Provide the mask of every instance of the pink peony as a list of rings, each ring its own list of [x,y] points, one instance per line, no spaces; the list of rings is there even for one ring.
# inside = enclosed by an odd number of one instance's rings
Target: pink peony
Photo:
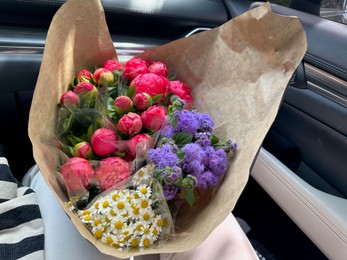
[[[165,121],[167,112],[166,108],[162,106],[158,106],[154,105],[147,110],[143,112],[142,111],[141,117],[143,124],[144,127],[155,131],[159,130],[162,126]]]
[[[114,60],[108,60],[104,63],[103,68],[105,68],[112,72],[118,70],[122,70],[123,68],[122,63],[121,65],[118,61]]]
[[[191,89],[185,84],[177,80],[175,81],[170,81],[168,85],[168,93],[170,93],[172,92],[177,96],[186,102],[188,106],[192,104],[193,100],[191,94],[190,96],[191,90]]]
[[[86,69],[82,69],[84,70],[80,70],[77,74],[76,77],[78,82],[89,81],[93,80],[93,74],[87,70]]]
[[[124,180],[130,176],[130,168],[129,163],[126,162],[126,161],[119,157],[109,157],[100,161],[100,166],[96,169],[95,176],[95,180],[100,189],[104,191],[114,186],[120,182]]]
[[[86,158],[87,159],[91,157],[93,153],[92,147],[91,146],[88,142],[84,141],[75,145],[73,149],[73,156],[76,157]]]
[[[120,96],[115,99],[114,104],[115,109],[118,114],[124,114],[130,112],[133,108],[133,101],[127,96]]]
[[[69,108],[74,109],[72,108],[77,108],[77,107],[79,103],[79,96],[75,93],[72,91],[70,90],[66,92],[61,96],[60,101],[61,104],[66,107]]]
[[[80,96],[84,95],[88,93],[96,93],[97,91],[96,87],[92,84],[89,82],[84,81],[77,84],[74,90],[74,92]]]
[[[161,62],[155,62],[151,64],[148,69],[150,73],[153,73],[161,76],[166,77],[168,76],[168,72],[167,68],[165,64]]]
[[[67,160],[61,169],[61,173],[63,176],[69,193],[74,192],[82,192],[83,188],[88,189],[92,181],[94,174],[94,170],[90,163],[85,158],[74,157]]]
[[[148,109],[152,104],[152,98],[146,93],[139,93],[134,96],[133,101],[136,108],[141,111],[144,110]]]
[[[111,85],[114,81],[114,77],[113,73],[109,70],[105,68],[98,68],[94,73],[94,77],[93,77],[96,84],[101,85]]]
[[[146,93],[152,97],[152,98],[157,95],[160,94],[165,95],[167,91],[167,87],[169,83],[169,82],[165,77],[152,73],[148,73],[146,74],[139,75],[130,83],[131,87],[134,83],[135,85],[135,95],[139,93]]]
[[[120,132],[125,133],[130,135],[134,135],[140,133],[142,129],[143,126],[141,118],[138,114],[131,112],[129,112],[121,117],[119,121],[118,120],[117,128]]]
[[[117,135],[114,131],[107,128],[100,128],[95,131],[91,137],[91,141],[92,147],[96,155],[103,156],[108,155],[116,152],[117,150]]]
[[[153,142],[151,138],[148,135],[144,134],[138,134],[129,139],[127,143],[128,151],[131,156],[135,158],[137,153],[137,148],[138,144],[142,144],[141,143],[149,149],[153,147]]]
[[[148,73],[148,66],[146,62],[146,61],[143,60],[138,58],[132,58],[125,63],[123,72],[123,76],[127,78],[130,82],[131,81],[138,75]]]

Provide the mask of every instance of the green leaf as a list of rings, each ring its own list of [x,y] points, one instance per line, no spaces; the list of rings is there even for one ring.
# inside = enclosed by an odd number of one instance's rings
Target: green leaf
[[[190,206],[191,208],[195,202],[195,197],[193,191],[194,190],[189,189],[185,189],[184,195],[186,200]]]
[[[217,136],[213,135],[212,135],[211,139],[212,143],[212,145],[214,145],[218,143],[219,142],[219,138]]]
[[[136,84],[134,84],[131,86],[130,87],[127,93],[127,96],[132,99],[135,91]]]
[[[169,123],[170,123],[173,128],[176,128],[178,123],[178,116],[175,114],[168,114],[166,118]]]
[[[171,81],[175,79],[176,78],[176,74],[172,74],[168,76],[168,80]]]
[[[74,146],[79,143],[84,141],[84,140],[78,137],[72,135],[68,135],[67,138],[69,140],[73,146]]]
[[[175,142],[177,146],[181,148],[185,145],[192,142],[193,138],[193,134],[184,132],[178,132],[173,134],[172,138]]]
[[[169,92],[171,93],[168,93],[164,100],[162,102],[163,105],[167,106],[169,99],[170,101],[171,96],[172,96],[176,93],[173,92]]]
[[[162,98],[163,94],[159,94],[157,95],[152,98],[152,102],[155,103],[157,102]]]

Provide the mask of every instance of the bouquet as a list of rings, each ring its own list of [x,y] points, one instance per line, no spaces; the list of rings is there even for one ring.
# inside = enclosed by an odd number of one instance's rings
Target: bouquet
[[[107,27],[102,7],[99,0],[87,1],[68,0],[59,10],[52,21],[47,37],[43,58],[30,112],[29,133],[33,146],[34,157],[48,185],[65,211],[81,234],[104,253],[123,258],[141,254],[181,252],[196,247],[221,223],[234,207],[248,179],[249,171],[264,138],[275,117],[287,85],[306,50],[306,38],[298,18],[278,16],[271,12],[269,3],[233,19],[220,27],[146,51],[137,57],[144,61],[163,62],[170,72],[175,72],[176,79],[190,87],[192,100],[186,100],[177,93],[166,98],[168,93],[146,93],[152,98],[152,106],[164,105],[167,110],[165,117],[173,117],[158,130],[148,131],[143,128],[139,133],[127,132],[127,127],[119,129],[111,124],[119,119],[117,111],[104,110],[100,107],[108,107],[108,99],[98,98],[111,96],[114,101],[120,96],[128,96],[135,105],[135,89],[133,94],[130,82],[126,82],[124,91],[112,93],[112,89],[98,89],[104,93],[91,98],[92,111],[84,101],[82,117],[78,112],[69,122],[69,115],[73,108],[60,115],[57,106],[71,81],[82,70],[95,71],[104,65],[107,60],[117,61],[117,55]],[[195,188],[194,201],[188,185],[198,183],[199,174],[194,172],[196,179],[186,176],[196,167],[180,164],[185,161],[180,151],[193,155],[197,152],[192,148],[183,148],[200,140],[199,133],[203,140],[210,140],[212,145],[223,142],[223,149],[230,147],[233,151],[233,143],[222,139],[231,137],[239,143],[236,155],[229,159],[224,176],[218,184],[218,189],[209,188],[201,195]],[[140,233],[151,236],[132,239],[123,234],[125,239],[105,236],[98,231],[100,220],[92,212],[95,207],[101,208],[115,198],[125,196],[149,206],[146,217],[150,222],[138,227]],[[95,160],[99,164],[91,166],[95,171],[103,165],[125,169],[115,185],[101,196],[98,202],[98,195],[90,201],[93,195],[102,192],[104,181],[83,181],[65,180],[59,167],[65,164],[74,153],[97,157],[81,160]],[[176,130],[170,131],[185,113],[200,113],[209,115],[213,120],[213,133],[206,139],[200,131],[179,148],[177,133],[186,131]],[[82,148],[84,144],[75,145],[91,138],[101,127],[117,133],[117,141],[127,141],[116,144],[116,151],[102,159],[103,148],[95,156],[95,146],[91,155]],[[72,123],[87,117],[92,118],[83,130],[68,137],[63,131],[74,129]],[[114,242],[118,246],[129,242],[130,247],[149,247],[142,251],[121,251],[107,244]],[[167,169],[167,162],[161,165],[162,153],[171,154],[170,150],[180,158]],[[177,181],[177,176],[187,179],[185,184],[177,182],[178,190],[164,189],[165,181]],[[179,203],[179,212],[166,203],[166,198],[172,194],[175,202],[179,199],[190,203]],[[129,139],[142,135],[147,141],[138,146],[129,145]],[[162,232],[158,241],[168,241],[157,248],[150,247],[160,227]],[[108,80],[109,76],[100,74],[99,78],[93,74],[93,81]],[[125,222],[114,219],[113,227],[123,228]],[[175,239],[167,239],[173,225],[175,229]],[[63,126],[57,134],[56,120],[59,116],[62,120],[58,125]],[[127,208],[124,201],[120,205],[120,211]],[[71,211],[70,205],[80,211],[76,214]],[[199,183],[208,186],[216,180]],[[186,171],[182,176],[176,166]],[[80,82],[72,82],[74,90]],[[126,108],[113,104],[114,109]],[[95,183],[96,192],[89,188]],[[92,113],[95,108],[103,113]],[[58,144],[63,152],[56,151]],[[88,222],[90,218],[94,218],[95,222]],[[113,77],[120,76],[112,71]],[[147,175],[155,177],[152,181]],[[108,159],[115,156],[120,159]],[[106,214],[113,214],[111,210]]]
[[[104,65],[92,73],[85,69],[80,70],[72,80],[67,91],[60,97],[56,143],[62,154],[62,164],[57,170],[62,174],[70,200],[67,204],[87,226],[96,238],[109,245],[121,249],[147,248],[165,241],[174,231],[174,216],[179,210],[179,205],[186,201],[192,208],[194,204],[196,189],[200,190],[200,196],[206,196],[205,190],[217,188],[227,170],[228,162],[227,153],[234,154],[238,145],[229,139],[221,139],[213,134],[214,122],[208,114],[200,112],[192,107],[193,100],[190,87],[178,80],[168,79],[168,71],[165,63],[147,61],[137,58],[132,58],[123,65],[115,60],[107,60]]]

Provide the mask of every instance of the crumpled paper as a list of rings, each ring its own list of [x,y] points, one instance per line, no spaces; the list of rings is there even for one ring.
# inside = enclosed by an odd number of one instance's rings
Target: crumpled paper
[[[68,196],[60,184],[59,175],[56,171],[59,160],[53,145],[57,112],[57,103],[73,77],[80,69],[86,68],[92,70],[97,66],[101,66],[105,60],[117,57],[107,26],[103,9],[99,0],[84,1],[68,0],[58,11],[53,19],[48,32],[44,53],[30,112],[29,125],[29,135],[32,142],[34,157],[48,185],[71,220],[82,235],[104,253],[122,258],[143,254],[182,252],[198,246],[227,216],[233,209],[248,179],[250,169],[265,136],[276,116],[285,90],[296,68],[301,61],[306,50],[306,37],[302,26],[298,18],[281,16],[272,13],[269,3],[249,11],[212,30],[194,35],[147,51],[139,56],[143,58],[166,63],[170,71],[175,73],[177,78],[191,87],[195,107],[202,112],[210,113],[215,123],[217,135],[229,137],[238,142],[239,148],[219,189],[192,211],[185,209],[190,218],[188,223],[183,224],[176,228],[176,238],[171,240],[159,249],[150,249],[139,252],[121,252],[97,241],[76,215],[69,211],[64,202],[68,201]],[[182,214],[177,216],[177,223],[186,218]]]

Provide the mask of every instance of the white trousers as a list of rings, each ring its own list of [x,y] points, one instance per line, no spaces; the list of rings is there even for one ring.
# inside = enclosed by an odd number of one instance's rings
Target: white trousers
[[[68,260],[116,260],[118,258],[102,254],[101,252],[82,237],[69,219],[51,191],[45,182],[37,166],[34,166],[26,175],[23,179],[23,185],[29,186],[36,192],[44,224],[45,246],[45,259],[50,260],[59,260],[63,259]],[[136,256],[131,260],[229,260],[234,259],[239,260],[258,259],[252,246],[233,215],[231,213],[210,235],[201,245],[194,249],[181,253],[154,255]]]

